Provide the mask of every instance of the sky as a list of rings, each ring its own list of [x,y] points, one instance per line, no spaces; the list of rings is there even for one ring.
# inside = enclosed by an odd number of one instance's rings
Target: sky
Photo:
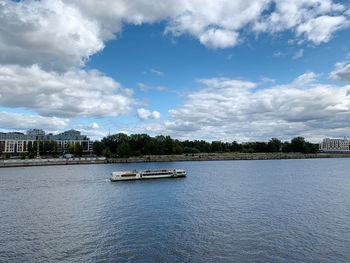
[[[274,136],[284,141],[300,135],[313,142],[320,142],[324,137],[341,138],[350,136],[350,3],[346,1],[318,0],[166,0],[162,1],[144,0],[26,0],[20,1],[0,0],[0,132],[25,131],[31,128],[41,128],[48,132],[56,133],[75,128],[95,140],[114,133],[123,132],[128,134],[146,133],[152,136],[167,135],[182,140],[219,140],[227,142],[267,141]]]

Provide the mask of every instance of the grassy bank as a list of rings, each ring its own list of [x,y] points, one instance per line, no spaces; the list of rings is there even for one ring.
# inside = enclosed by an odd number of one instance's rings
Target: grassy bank
[[[299,159],[322,158],[350,158],[350,154],[333,154],[321,153],[313,154],[291,153],[202,153],[198,154],[192,154],[170,155],[152,155],[139,157],[121,158],[109,158],[107,163],[122,163],[145,162],[158,162],[181,161],[200,161],[223,160],[253,160],[286,159]]]

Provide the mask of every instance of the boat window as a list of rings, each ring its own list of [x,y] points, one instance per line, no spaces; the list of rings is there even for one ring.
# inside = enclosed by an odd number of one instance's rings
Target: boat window
[[[165,175],[173,175],[173,172],[162,172],[160,173],[143,173],[143,176],[150,176]]]
[[[128,174],[121,174],[121,177],[133,177],[137,175],[134,173],[130,173]]]

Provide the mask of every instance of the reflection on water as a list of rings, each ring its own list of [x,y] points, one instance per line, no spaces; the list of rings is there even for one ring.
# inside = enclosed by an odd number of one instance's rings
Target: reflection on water
[[[228,161],[124,164],[9,168],[0,168],[0,262],[16,262],[20,261],[41,262],[45,261],[58,262],[113,261],[128,262],[348,262],[350,258],[350,178],[347,172],[350,159],[314,159],[307,160]],[[150,169],[173,168],[186,169],[188,177],[184,178],[111,183],[108,179],[111,172],[119,170]]]

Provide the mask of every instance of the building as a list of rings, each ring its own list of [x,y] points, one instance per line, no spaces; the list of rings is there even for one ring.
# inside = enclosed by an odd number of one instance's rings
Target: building
[[[31,141],[31,144],[38,140],[43,141],[53,141],[57,142],[60,152],[65,152],[69,145],[78,144],[82,146],[84,156],[85,155],[92,155],[92,146],[93,142],[85,135],[81,135],[80,131],[74,130],[69,130],[59,134],[55,135],[51,133],[47,134],[41,129],[31,129],[25,134],[18,132],[12,132],[6,133],[0,132],[0,154],[3,156],[9,155],[12,156],[16,156],[28,152],[28,145]]]
[[[319,150],[325,152],[333,152],[350,153],[350,140],[343,138],[345,139],[335,139],[325,138],[319,145]]]

